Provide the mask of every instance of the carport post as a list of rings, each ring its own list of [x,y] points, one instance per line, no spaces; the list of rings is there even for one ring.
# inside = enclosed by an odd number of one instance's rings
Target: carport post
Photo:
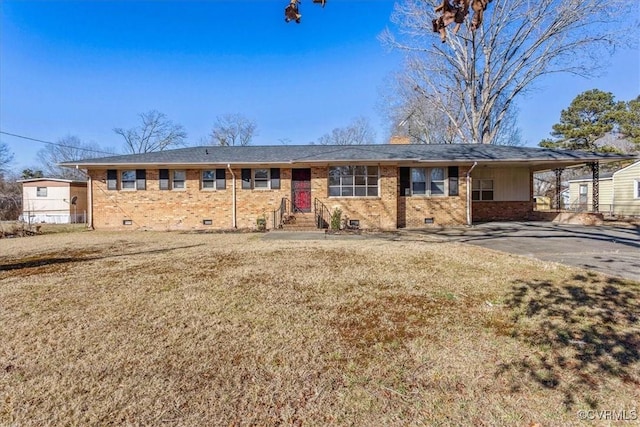
[[[561,210],[561,195],[562,187],[561,189],[562,181],[562,173],[564,169],[565,168],[558,168],[554,170],[556,179],[555,190],[556,190],[555,195],[555,200],[554,202],[556,210],[559,211]]]
[[[588,164],[592,170],[592,209],[594,213],[599,212],[599,162],[593,162]]]

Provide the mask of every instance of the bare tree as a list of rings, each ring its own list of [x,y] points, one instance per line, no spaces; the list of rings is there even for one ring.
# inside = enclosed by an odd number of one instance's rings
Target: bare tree
[[[154,110],[148,112],[139,114],[141,121],[141,125],[127,130],[120,128],[113,128],[114,132],[124,138],[125,142],[125,151],[129,153],[145,153],[149,152],[160,151],[178,146],[184,145],[184,141],[187,135],[182,125],[175,124],[162,113]]]
[[[6,172],[14,157],[12,152],[9,149],[8,145],[5,143],[0,143],[0,177],[3,172]]]
[[[101,149],[97,144],[91,143],[84,143],[76,136],[69,135],[63,138],[58,139],[56,144],[47,145],[37,152],[37,157],[40,163],[42,173],[47,177],[80,180],[87,179],[83,172],[72,168],[60,167],[58,163],[80,160],[88,158],[104,156],[108,151]]]
[[[321,145],[356,145],[371,144],[375,143],[376,134],[367,118],[363,117],[359,117],[352,120],[351,123],[344,127],[340,128],[334,128],[331,132],[320,137],[317,142]]]
[[[596,73],[606,48],[612,49],[627,43],[637,43],[637,39],[628,37],[631,24],[628,17],[633,15],[633,3],[626,0],[608,0],[605,6],[600,0],[493,0],[490,4],[481,27],[472,33],[465,25],[457,36],[451,35],[444,44],[437,36],[426,34],[432,28],[433,8],[439,0],[406,0],[397,4],[391,20],[400,28],[395,34],[388,30],[381,35],[382,41],[390,47],[406,52],[407,56],[403,84],[417,93],[429,106],[447,117],[458,141],[488,144],[499,142],[501,132],[519,96],[544,76],[554,73],[568,73],[586,77]]]
[[[210,137],[210,144],[224,146],[245,146],[250,144],[254,136],[258,135],[256,122],[247,118],[241,114],[236,113],[234,114],[225,114],[216,118],[216,122],[212,130]]]
[[[22,188],[21,184],[17,182],[18,177],[14,176],[11,172],[5,171],[0,173],[0,221],[7,220],[17,220],[22,210]]]

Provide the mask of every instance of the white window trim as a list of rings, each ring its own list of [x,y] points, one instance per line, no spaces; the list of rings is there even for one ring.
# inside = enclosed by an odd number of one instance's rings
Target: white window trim
[[[363,196],[359,195],[346,196],[341,194],[342,195],[330,195],[330,187],[336,187],[340,188],[340,193],[342,193],[342,188],[348,186],[342,184],[342,180],[338,186],[329,184],[329,178],[327,178],[327,191],[328,197],[333,198],[347,198],[351,199],[356,198],[362,198],[373,199],[381,197],[380,186],[380,176],[381,170],[380,166],[376,165],[343,165],[349,167],[358,167],[363,166],[367,168],[367,173],[364,175],[357,175],[367,177],[367,183],[364,187],[368,194],[368,187],[376,187],[377,195],[367,195]],[[369,174],[369,167],[373,167],[377,168],[377,172],[375,184],[374,186],[369,183],[368,176],[374,176]],[[354,178],[354,184],[350,185],[353,187],[355,193],[356,184],[355,183],[355,174],[351,176]],[[331,168],[341,167],[343,166],[329,166],[328,171],[329,173]]]
[[[170,173],[170,182],[171,190],[176,191],[185,191],[187,188],[187,171],[182,169],[179,169],[175,170],[171,170]],[[183,187],[176,187],[175,184],[176,181],[175,176],[176,172],[184,172],[184,180],[180,180],[184,183]]]
[[[640,199],[640,178],[634,180],[634,199]]]
[[[200,176],[200,186],[202,191],[215,191],[217,190],[216,169],[205,169],[207,170],[202,170]],[[204,173],[207,172],[212,172],[213,174],[213,178],[209,180],[209,179],[206,181],[212,181],[213,185],[212,187],[205,187],[204,184],[205,180],[204,179]]]
[[[271,169],[269,168],[252,168],[251,170],[252,188],[253,190],[262,191],[270,190],[271,188]],[[256,171],[258,171],[259,170],[266,170],[267,172],[266,185],[267,183],[266,187],[256,187]],[[265,180],[260,178],[259,182],[264,182]]]
[[[137,179],[136,170],[134,169],[132,170],[122,170],[121,169],[119,179],[120,177],[120,187],[122,191],[136,191],[137,189]],[[133,174],[133,180],[129,180],[125,181],[123,178],[125,172],[132,172]],[[133,184],[133,188],[125,188],[125,182],[132,182]]]
[[[410,187],[411,197],[418,197],[437,198],[448,197],[449,190],[448,181],[448,168],[444,167],[410,167],[409,173],[410,177]],[[442,194],[431,194],[431,169],[442,169],[444,177],[443,179],[444,189]],[[424,169],[426,182],[425,183],[425,194],[413,194],[413,169]]]

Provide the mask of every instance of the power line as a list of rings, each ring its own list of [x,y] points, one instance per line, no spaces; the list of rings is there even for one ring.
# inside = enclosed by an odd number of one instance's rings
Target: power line
[[[38,139],[16,134],[11,133],[3,131],[0,131],[0,133],[5,135],[23,139],[32,141],[51,145],[61,147],[70,148],[83,151],[111,155],[115,153],[98,150],[80,147],[64,144],[47,141]]]

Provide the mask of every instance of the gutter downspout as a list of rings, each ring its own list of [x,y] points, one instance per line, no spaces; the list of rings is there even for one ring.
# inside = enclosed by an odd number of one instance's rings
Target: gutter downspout
[[[81,171],[86,175],[88,179],[87,186],[87,213],[86,224],[88,229],[94,230],[93,225],[93,200],[92,193],[93,195],[92,183],[92,179],[90,175],[85,171]],[[76,165],[76,170],[80,170],[78,165]]]
[[[468,171],[466,175],[466,179],[467,201],[467,225],[470,226],[472,225],[472,202],[471,179],[471,173],[476,166],[477,166],[477,162],[474,162],[470,169]]]
[[[235,230],[237,228],[236,213],[236,177],[232,169],[230,164],[227,164],[227,167],[232,176],[232,226]]]
[[[93,200],[92,193],[93,195],[92,183],[92,179],[90,175],[88,178],[88,191],[87,198],[88,196],[87,223],[87,227],[92,230],[94,229],[93,224]]]

